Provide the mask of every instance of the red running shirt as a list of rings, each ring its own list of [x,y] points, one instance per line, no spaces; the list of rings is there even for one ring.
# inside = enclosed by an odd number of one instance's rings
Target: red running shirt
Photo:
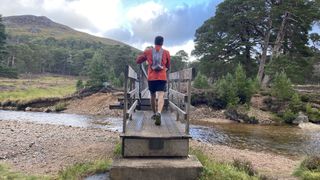
[[[155,71],[151,68],[152,62],[152,48],[148,48],[150,49],[145,50],[142,54],[137,57],[136,62],[139,64],[144,63],[142,62],[147,61],[148,63],[148,79],[149,81],[158,80],[167,80],[167,77],[166,70],[169,69],[170,65],[170,52],[164,49],[163,50],[161,65],[165,67],[164,69],[159,71]],[[161,47],[161,46],[156,45],[156,50],[159,51]]]

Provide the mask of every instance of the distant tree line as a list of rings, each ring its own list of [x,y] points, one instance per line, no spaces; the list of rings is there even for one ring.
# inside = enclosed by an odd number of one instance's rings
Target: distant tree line
[[[202,26],[197,29],[196,34],[194,55],[198,56],[200,60],[198,66],[202,74],[206,75],[210,79],[214,81],[230,72],[234,71],[238,63],[242,64],[245,70],[250,77],[258,76],[258,79],[263,86],[267,85],[274,77],[275,73],[285,72],[290,79],[295,83],[319,82],[319,77],[312,76],[313,68],[313,64],[320,62],[319,49],[320,37],[318,33],[310,33],[313,26],[320,21],[320,1],[316,0],[292,0],[288,1],[278,0],[226,0],[218,5],[215,15],[204,22]]]

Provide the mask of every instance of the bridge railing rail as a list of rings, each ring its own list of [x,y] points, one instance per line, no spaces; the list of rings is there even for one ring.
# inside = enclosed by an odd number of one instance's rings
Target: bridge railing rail
[[[124,93],[123,112],[123,133],[127,132],[126,131],[127,120],[130,119],[132,119],[132,115],[136,108],[139,102],[140,86],[139,87],[138,75],[134,70],[133,68],[128,65],[127,65],[125,70],[124,89]]]
[[[192,68],[187,68],[189,69],[184,69],[180,71],[171,73],[169,74],[168,83],[169,88],[168,93],[169,106],[172,110],[176,112],[176,120],[179,121],[181,120],[185,122],[185,134],[189,134],[190,115],[191,93],[191,83],[193,76],[193,72]]]

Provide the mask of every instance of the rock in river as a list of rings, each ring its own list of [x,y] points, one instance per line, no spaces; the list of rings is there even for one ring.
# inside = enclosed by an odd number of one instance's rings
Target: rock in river
[[[308,117],[301,112],[300,111],[298,116],[295,120],[294,119],[292,123],[298,125],[302,123],[306,123],[310,121],[309,120]]]

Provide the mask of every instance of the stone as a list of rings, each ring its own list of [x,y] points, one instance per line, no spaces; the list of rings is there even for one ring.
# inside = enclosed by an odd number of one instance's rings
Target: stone
[[[110,171],[110,176],[112,180],[136,179],[143,180],[163,180],[167,179],[174,180],[196,180],[200,175],[202,171],[202,165],[199,161],[195,156],[190,156],[187,158],[140,158],[142,159],[134,158],[130,158],[126,159],[124,158],[115,160]]]
[[[31,107],[27,107],[26,106],[25,111],[32,111],[32,108]]]
[[[300,125],[298,124],[309,122],[309,121],[308,117],[301,112],[300,111],[298,117],[294,120],[292,122],[293,124]]]
[[[52,112],[53,111],[49,108],[45,108],[43,112],[50,113],[48,112]]]

